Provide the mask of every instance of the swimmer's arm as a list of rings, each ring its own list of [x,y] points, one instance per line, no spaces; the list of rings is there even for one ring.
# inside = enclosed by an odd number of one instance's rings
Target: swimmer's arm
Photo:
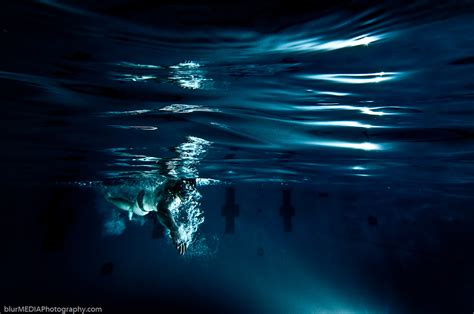
[[[162,225],[169,229],[172,240],[178,251],[182,255],[187,251],[188,245],[187,243],[180,240],[179,235],[179,229],[175,221],[171,215],[171,213],[167,207],[168,206],[159,206],[157,214],[158,219]]]
[[[106,198],[107,202],[108,201],[117,207],[121,209],[126,211],[130,211],[130,210],[133,205],[132,203],[131,203],[126,199],[119,197],[114,197],[107,195]]]
[[[172,233],[177,232],[178,228],[178,227],[175,221],[171,215],[171,213],[167,206],[166,202],[160,202],[158,206],[158,210],[157,212],[160,223],[170,230]]]

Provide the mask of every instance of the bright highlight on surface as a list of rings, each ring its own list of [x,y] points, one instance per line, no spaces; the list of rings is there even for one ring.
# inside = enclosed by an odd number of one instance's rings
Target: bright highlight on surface
[[[144,64],[140,64],[129,62],[125,62],[124,61],[116,63],[116,65],[123,67],[133,68],[144,69],[161,69],[161,66]]]
[[[309,124],[313,125],[328,126],[332,126],[349,127],[368,128],[377,128],[381,126],[375,126],[368,124],[364,124],[357,121],[321,121],[319,122],[309,122]]]
[[[401,76],[401,72],[379,72],[375,73],[370,73],[348,74],[327,74],[305,75],[300,76],[307,79],[329,81],[338,83],[353,84],[360,84],[377,83],[395,79]]]
[[[129,81],[136,82],[152,80],[157,79],[157,76],[151,75],[145,75],[125,74],[118,74],[116,78],[115,79],[119,81]]]
[[[349,93],[338,92],[326,91],[318,91],[317,93],[321,95],[335,96],[340,97],[349,96],[353,94]]]
[[[353,38],[347,39],[327,41],[322,40],[320,37],[310,38],[290,41],[286,43],[280,45],[275,48],[275,50],[280,51],[298,51],[302,52],[319,51],[328,51],[359,46],[367,46],[371,43],[377,41],[381,39],[386,36],[380,35],[362,35]]]
[[[321,146],[331,147],[356,149],[368,151],[382,150],[382,146],[378,144],[370,143],[371,142],[356,143],[337,141],[316,141],[309,143],[309,144]]]
[[[168,111],[176,113],[183,113],[202,112],[219,112],[220,110],[212,108],[210,108],[198,105],[178,104],[174,104],[158,109],[161,111]]]
[[[173,65],[169,67],[171,70],[171,75],[169,79],[178,83],[179,86],[186,89],[202,89],[206,83],[209,83],[210,79],[205,78],[205,72],[201,69],[201,65],[199,63],[192,61],[188,61],[186,62],[182,62],[176,65]]]
[[[325,104],[310,106],[295,106],[295,108],[299,110],[310,111],[317,111],[338,110],[359,111],[364,114],[369,115],[383,116],[384,115],[394,115],[397,113],[390,113],[379,111],[382,107],[371,107],[373,108],[365,107],[360,107],[348,105],[328,105],[326,102]]]

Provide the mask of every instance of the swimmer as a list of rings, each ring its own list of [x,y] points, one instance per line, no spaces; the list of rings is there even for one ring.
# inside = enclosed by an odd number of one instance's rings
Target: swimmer
[[[143,216],[147,216],[158,222],[169,230],[172,241],[180,254],[183,255],[188,249],[191,242],[189,234],[183,234],[182,225],[178,225],[176,221],[176,216],[182,206],[194,202],[193,199],[197,194],[197,183],[196,178],[199,178],[197,167],[207,150],[207,148],[211,143],[203,139],[191,136],[189,136],[186,141],[172,150],[179,156],[161,158],[157,163],[157,167],[161,176],[165,179],[159,186],[154,189],[141,189],[137,195],[131,199],[117,195],[106,193],[106,199],[115,206],[127,212],[130,220],[134,215]]]
[[[127,199],[107,194],[106,199],[111,203],[117,207],[128,212],[129,219],[132,219],[133,215],[145,216],[152,212],[156,212],[157,219],[165,228],[169,230],[173,243],[180,254],[184,255],[188,248],[189,244],[180,238],[179,229],[177,224],[170,211],[179,206],[189,198],[192,192],[196,190],[196,179],[166,179],[166,181],[158,187],[153,190],[141,190],[133,203]]]

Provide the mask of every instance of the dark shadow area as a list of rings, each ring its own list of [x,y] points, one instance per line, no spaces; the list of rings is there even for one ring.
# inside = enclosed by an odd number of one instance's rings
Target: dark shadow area
[[[239,215],[239,207],[236,203],[235,196],[235,188],[231,187],[227,187],[225,191],[225,203],[221,210],[221,214],[225,219],[225,233],[229,234],[233,234],[235,231],[235,220]]]

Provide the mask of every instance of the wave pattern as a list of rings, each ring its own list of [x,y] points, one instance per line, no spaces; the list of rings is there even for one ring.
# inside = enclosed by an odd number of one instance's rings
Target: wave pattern
[[[70,26],[60,31],[73,37],[72,45],[32,56],[23,48],[17,53],[30,56],[28,63],[13,61],[1,68],[0,77],[6,99],[23,98],[24,106],[11,111],[7,127],[15,125],[12,138],[24,138],[21,154],[10,156],[10,162],[20,164],[26,150],[34,151],[39,161],[54,157],[60,161],[57,171],[59,179],[111,180],[166,171],[155,166],[158,161],[168,160],[186,168],[186,160],[173,159],[175,148],[189,136],[214,143],[200,164],[200,173],[205,177],[228,181],[271,182],[314,182],[329,181],[343,184],[350,178],[388,178],[405,182],[420,182],[426,180],[428,174],[435,174],[435,183],[471,183],[474,177],[471,157],[474,151],[473,97],[472,54],[474,44],[468,35],[474,31],[468,15],[458,14],[448,17],[441,10],[424,15],[415,7],[367,10],[350,17],[344,12],[333,12],[317,19],[289,24],[271,33],[232,27],[191,29],[187,32],[150,26],[51,1],[38,1],[44,10],[60,11],[71,19]],[[50,33],[58,21],[53,18],[37,24],[44,34]],[[42,143],[27,140],[29,132],[54,140]],[[71,164],[81,167],[87,161],[90,171],[73,171]],[[7,51],[17,43],[5,34]],[[18,128],[19,121],[29,128]],[[408,10],[400,15],[397,10]]]

